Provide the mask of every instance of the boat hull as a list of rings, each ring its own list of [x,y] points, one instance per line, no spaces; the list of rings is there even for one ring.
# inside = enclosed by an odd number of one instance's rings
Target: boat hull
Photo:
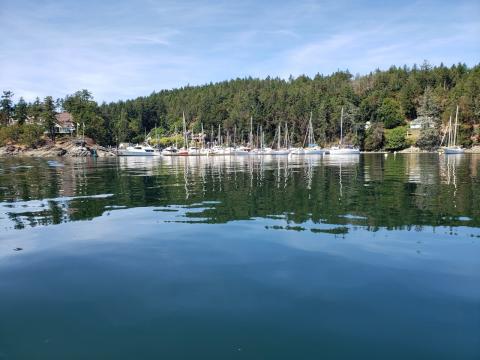
[[[330,149],[329,152],[330,155],[349,155],[360,154],[360,150],[355,148],[341,148],[337,149]]]
[[[458,148],[454,147],[456,148],[444,148],[444,153],[447,154],[462,154],[466,151],[462,148]]]
[[[305,154],[305,150],[302,148],[295,148],[290,150],[290,155],[303,155]]]
[[[304,155],[321,155],[326,153],[326,151],[322,149],[305,149],[304,151]]]
[[[154,153],[138,152],[123,150],[122,150],[118,152],[118,156],[135,156],[152,157],[156,155]]]

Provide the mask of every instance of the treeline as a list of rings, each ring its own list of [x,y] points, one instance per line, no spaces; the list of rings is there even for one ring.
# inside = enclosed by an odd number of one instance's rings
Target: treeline
[[[368,150],[383,148],[395,149],[411,145],[406,138],[406,121],[418,118],[422,124],[422,131],[415,143],[424,148],[433,148],[439,145],[442,128],[459,105],[459,120],[461,124],[459,140],[465,147],[480,142],[479,125],[480,118],[480,64],[470,68],[463,63],[451,66],[432,66],[426,62],[420,66],[406,67],[392,67],[385,71],[376,70],[365,76],[354,76],[347,71],[339,71],[327,76],[319,74],[312,78],[306,76],[284,79],[267,77],[266,79],[244,78],[198,86],[188,86],[171,90],[164,90],[131,100],[97,104],[89,90],[83,90],[56,101],[56,109],[71,112],[76,122],[85,124],[85,134],[103,145],[113,145],[123,141],[139,142],[156,127],[158,137],[173,135],[175,129],[182,130],[182,112],[186,115],[188,129],[199,133],[202,123],[205,130],[210,134],[212,127],[216,132],[220,124],[224,133],[237,131],[237,139],[247,139],[252,116],[255,131],[261,125],[268,141],[272,139],[278,124],[287,122],[294,141],[299,144],[303,142],[308,120],[311,112],[317,143],[324,145],[336,142],[340,133],[339,121],[341,108],[344,107],[344,131],[349,142],[357,144]],[[46,103],[51,103],[51,98],[26,104],[21,98],[15,106],[11,102],[11,92],[4,92],[1,104],[0,119],[5,126],[10,118],[20,122],[28,117],[43,116]],[[371,126],[364,130],[368,120]]]

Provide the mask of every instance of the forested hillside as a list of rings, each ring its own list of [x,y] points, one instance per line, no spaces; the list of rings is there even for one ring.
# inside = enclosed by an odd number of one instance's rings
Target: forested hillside
[[[141,141],[146,133],[157,127],[159,136],[167,136],[182,128],[182,112],[185,112],[188,129],[198,132],[202,124],[209,134],[212,127],[217,131],[219,123],[225,132],[237,128],[237,138],[247,138],[251,116],[255,130],[260,124],[266,132],[267,140],[272,138],[278,124],[287,122],[296,142],[302,143],[308,119],[312,111],[314,128],[318,144],[334,143],[338,138],[340,130],[339,123],[341,107],[345,109],[344,122],[348,140],[372,150],[387,146],[384,137],[392,128],[401,128],[407,121],[418,118],[432,122],[435,126],[424,133],[423,137],[428,137],[426,147],[438,145],[442,127],[459,105],[460,141],[467,146],[480,142],[478,126],[480,122],[480,64],[470,68],[463,64],[446,67],[442,65],[433,67],[425,62],[422,66],[404,67],[393,67],[385,71],[378,70],[364,76],[354,76],[347,71],[339,71],[330,75],[318,75],[313,78],[302,76],[287,79],[273,78],[260,79],[252,78],[238,79],[198,86],[188,86],[171,90],[164,90],[131,100],[97,104],[89,90],[83,90],[57,101],[57,111],[64,110],[71,112],[78,123],[85,123],[86,134],[104,145],[125,141]],[[4,92],[1,111],[2,123],[6,126],[10,117],[21,123],[28,117],[42,117],[46,110],[40,100],[27,105],[22,99],[15,105],[11,104],[11,93]],[[371,121],[371,127],[366,132],[364,124]]]

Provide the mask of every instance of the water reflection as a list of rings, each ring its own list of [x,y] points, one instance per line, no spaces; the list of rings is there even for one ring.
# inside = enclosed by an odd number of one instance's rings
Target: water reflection
[[[223,223],[236,220],[278,216],[295,225],[310,221],[315,224],[360,225],[370,229],[433,226],[480,226],[480,187],[478,179],[478,164],[480,157],[475,155],[441,156],[435,154],[387,155],[370,154],[359,156],[262,157],[192,157],[93,159],[64,159],[55,163],[39,159],[4,158],[0,160],[0,226],[5,229],[19,229],[29,226],[56,224],[68,221],[87,220],[126,208],[137,207],[161,208],[166,206],[199,207],[200,211],[188,212],[183,215],[190,220],[197,218],[213,223]]]

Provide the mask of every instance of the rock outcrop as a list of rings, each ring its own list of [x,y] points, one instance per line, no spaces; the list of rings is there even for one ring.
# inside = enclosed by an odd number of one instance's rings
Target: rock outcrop
[[[21,145],[11,144],[0,148],[0,155],[7,155],[16,156],[20,155],[24,156],[51,157],[65,156],[76,157],[86,157],[90,156],[107,157],[112,157],[117,155],[111,150],[96,144],[92,139],[88,138],[81,140],[73,138],[60,138],[56,142],[48,141],[43,145],[36,148],[29,148]]]

